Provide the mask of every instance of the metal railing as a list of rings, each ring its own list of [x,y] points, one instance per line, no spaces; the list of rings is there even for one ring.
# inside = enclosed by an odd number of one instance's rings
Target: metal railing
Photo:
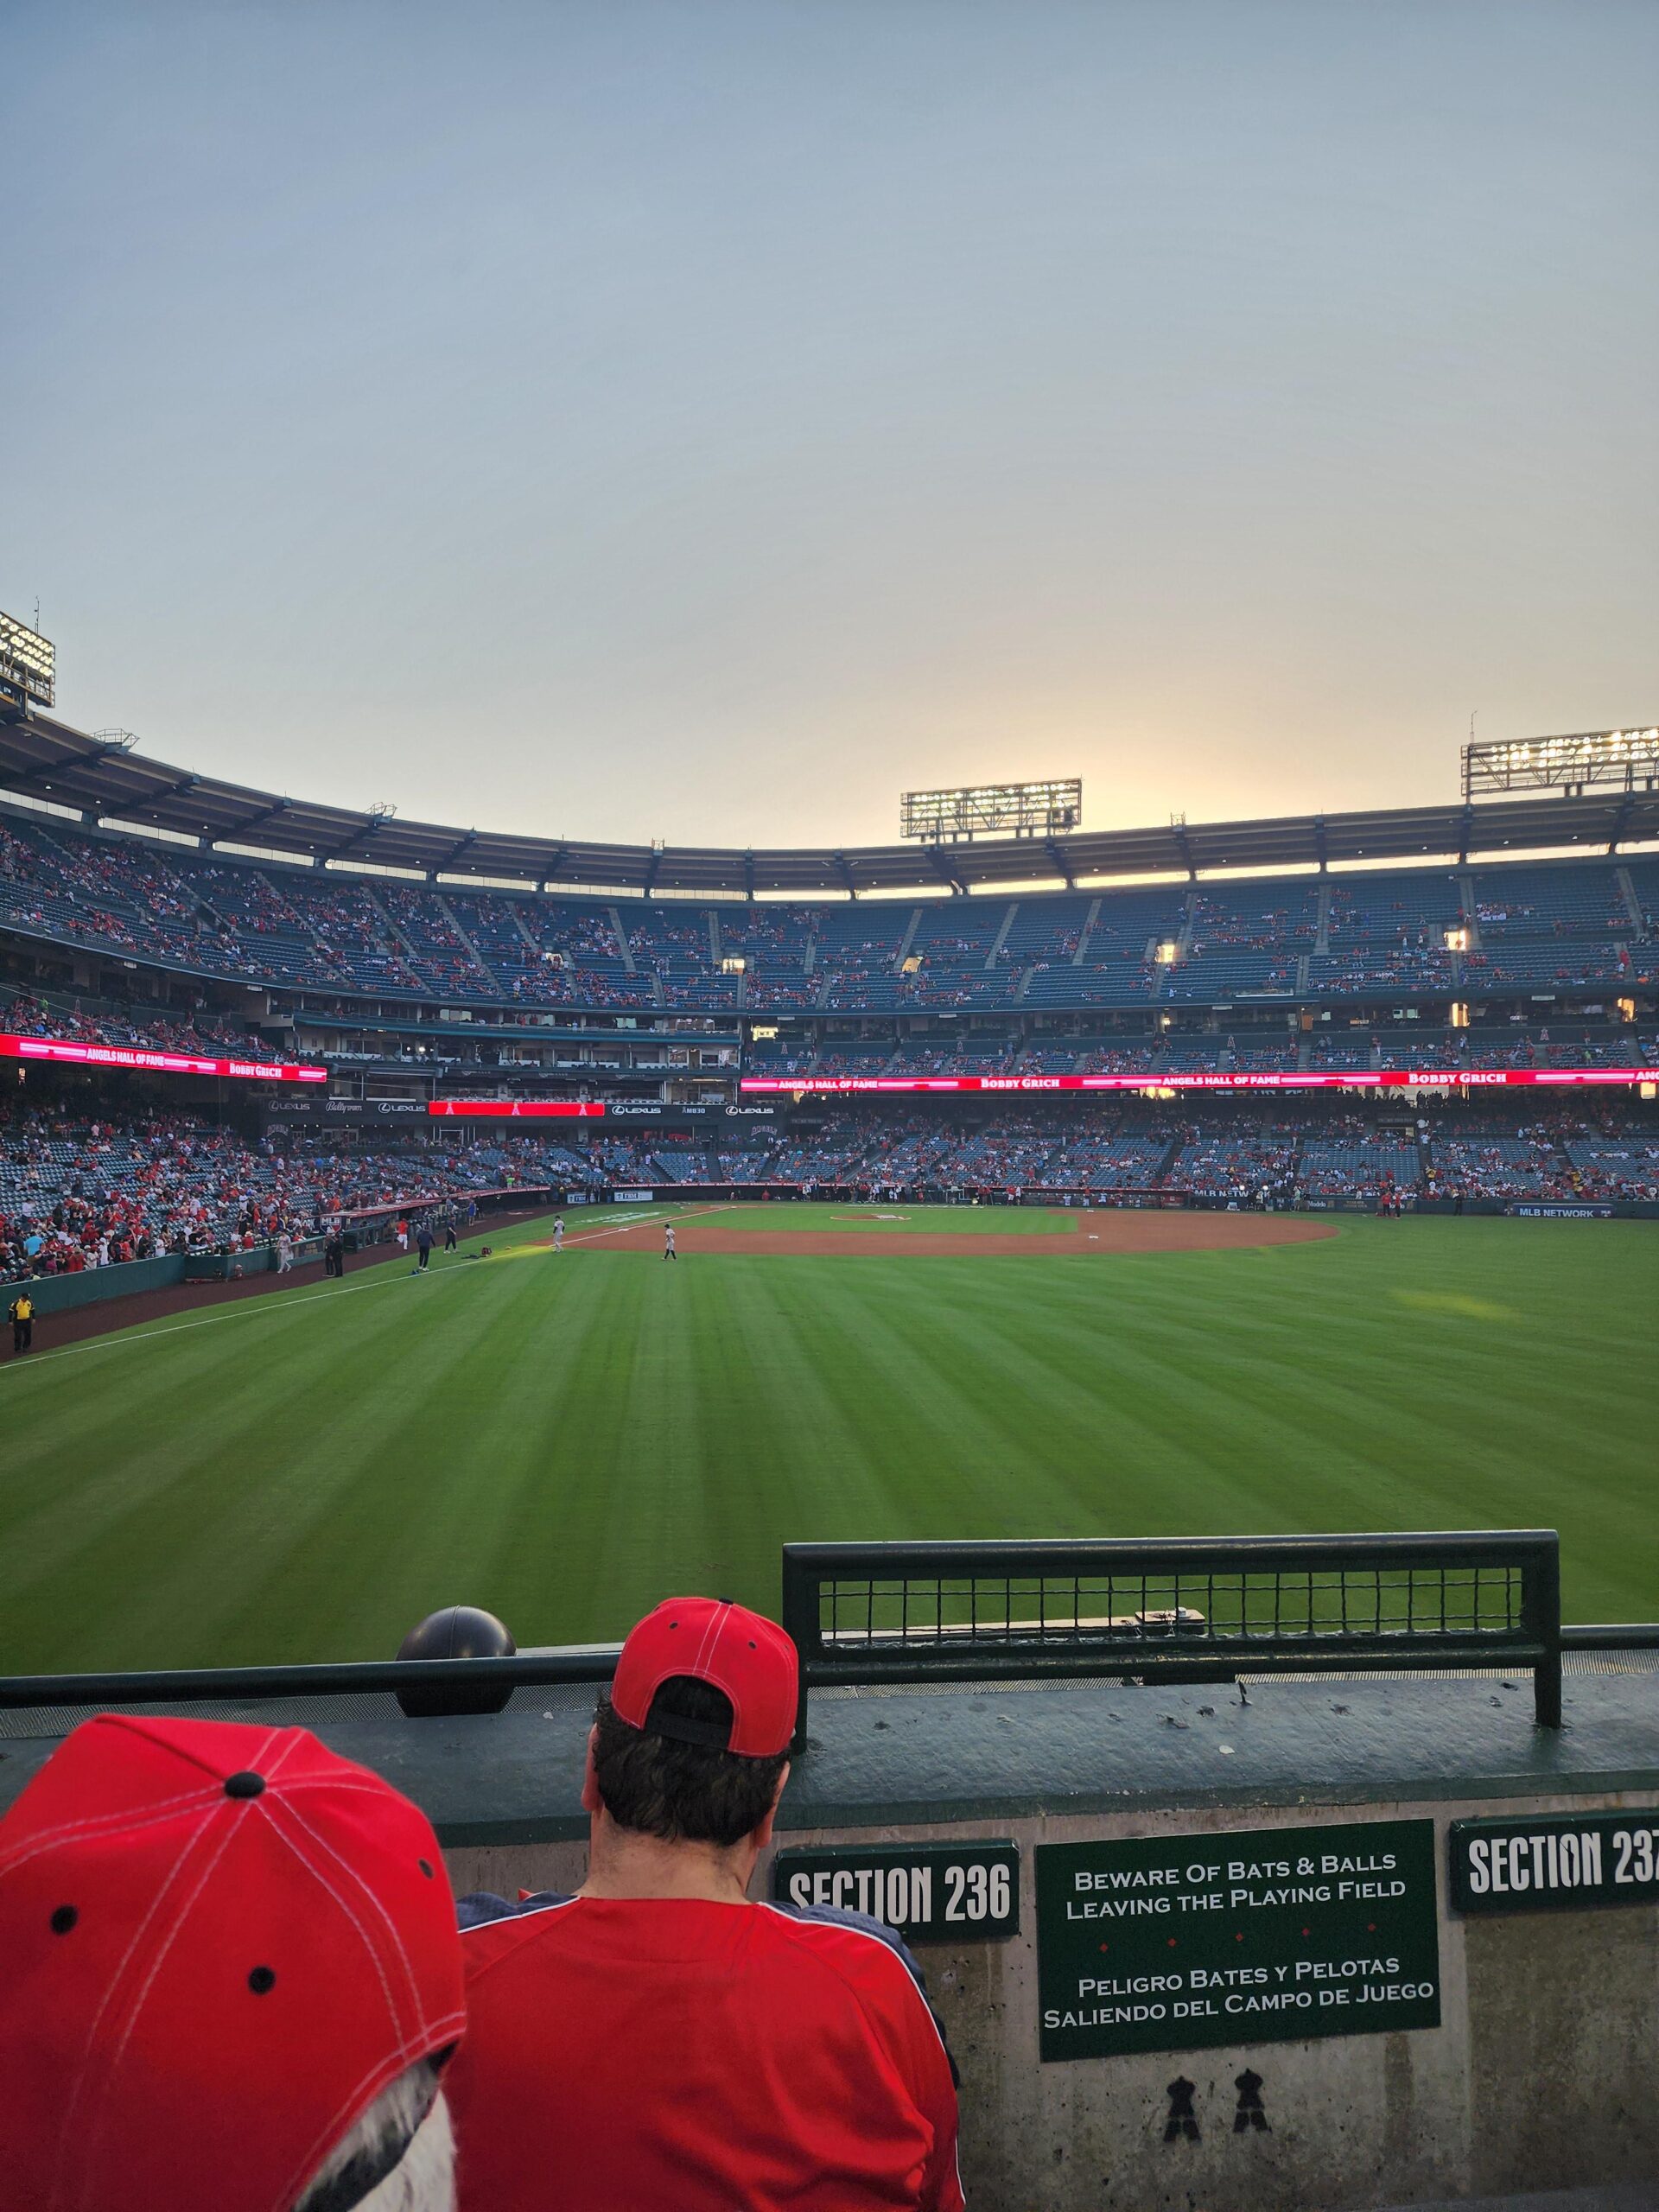
[[[1283,1538],[796,1544],[784,1547],[782,1619],[802,1656],[802,1689],[796,1742],[804,1745],[809,1691],[828,1686],[1068,1676],[1226,1681],[1236,1675],[1504,1666],[1533,1670],[1538,1725],[1560,1726],[1561,1642],[1558,1537],[1553,1530]]]
[[[92,1707],[121,1710],[132,1707],[206,1702],[248,1703],[307,1697],[454,1690],[466,1698],[450,1711],[494,1711],[517,1687],[609,1682],[614,1672],[620,1646],[583,1646],[511,1656],[285,1665],[266,1667],[0,1677],[0,1710],[35,1707]]]
[[[815,1688],[1050,1678],[1227,1681],[1241,1675],[1510,1668],[1532,1670],[1537,1723],[1560,1726],[1562,1652],[1659,1648],[1659,1626],[1561,1626],[1558,1537],[1553,1530],[1211,1539],[794,1544],[784,1548],[781,1618],[801,1656],[797,1747],[804,1745],[809,1692]],[[88,1710],[391,1694],[424,1711],[496,1712],[518,1687],[608,1682],[619,1647],[592,1645],[523,1653],[516,1656],[125,1673],[39,1675],[0,1678],[0,1710]]]

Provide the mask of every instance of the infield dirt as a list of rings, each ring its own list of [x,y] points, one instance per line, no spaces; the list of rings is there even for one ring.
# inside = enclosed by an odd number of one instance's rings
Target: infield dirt
[[[1336,1236],[1334,1224],[1297,1216],[1118,1210],[1077,1213],[1071,1232],[1048,1235],[821,1230],[792,1224],[753,1230],[736,1226],[721,1207],[676,1217],[677,1248],[683,1255],[760,1255],[778,1257],[1048,1258],[1204,1252],[1304,1243]],[[602,1233],[605,1250],[661,1255],[664,1224],[658,1218]],[[586,1242],[579,1233],[567,1243]]]

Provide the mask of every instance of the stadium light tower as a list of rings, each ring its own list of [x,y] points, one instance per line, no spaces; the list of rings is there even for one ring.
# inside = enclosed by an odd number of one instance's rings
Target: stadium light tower
[[[1046,837],[1077,829],[1081,820],[1082,784],[1077,778],[904,793],[901,804],[901,836],[934,844],[972,841],[976,836],[999,834],[1027,838]]]
[[[0,701],[25,714],[33,704],[50,708],[55,704],[55,650],[49,639],[10,614],[0,613]]]
[[[1587,787],[1612,785],[1625,791],[1659,789],[1659,728],[1649,727],[1594,733],[1465,744],[1463,749],[1465,799],[1497,791],[1560,790],[1566,797],[1581,796]]]

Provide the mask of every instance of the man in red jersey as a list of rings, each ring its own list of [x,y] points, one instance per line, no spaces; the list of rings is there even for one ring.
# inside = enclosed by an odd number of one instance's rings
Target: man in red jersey
[[[798,1688],[794,1644],[777,1624],[730,1603],[683,1598],[660,1605],[631,1633],[589,1737],[583,1802],[591,1821],[588,1878],[575,1897],[467,1897],[461,1905],[469,2031],[445,2082],[458,2133],[461,2212],[960,2212],[955,2070],[910,1955],[892,1931],[854,1912],[751,1903],[747,1892],[785,1783]]]

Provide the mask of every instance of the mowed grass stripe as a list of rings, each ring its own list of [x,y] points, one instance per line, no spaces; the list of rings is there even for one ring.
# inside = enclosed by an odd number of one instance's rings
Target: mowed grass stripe
[[[1640,1618],[1659,1614],[1659,1540],[1652,1527],[1659,1238],[1641,1224],[1422,1221],[1348,1224],[1334,1241],[1268,1250],[1116,1259],[686,1256],[674,1265],[594,1244],[546,1252],[544,1223],[499,1241],[499,1262],[454,1262],[418,1283],[393,1262],[376,1294],[321,1303],[315,1290],[278,1294],[197,1333],[131,1332],[100,1359],[0,1370],[0,1663],[6,1670],[360,1656],[388,1652],[421,1612],[457,1599],[493,1606],[526,1643],[614,1635],[657,1597],[696,1587],[776,1604],[778,1547],[785,1538],[1192,1533],[1545,1522],[1563,1529],[1570,1616]]]

